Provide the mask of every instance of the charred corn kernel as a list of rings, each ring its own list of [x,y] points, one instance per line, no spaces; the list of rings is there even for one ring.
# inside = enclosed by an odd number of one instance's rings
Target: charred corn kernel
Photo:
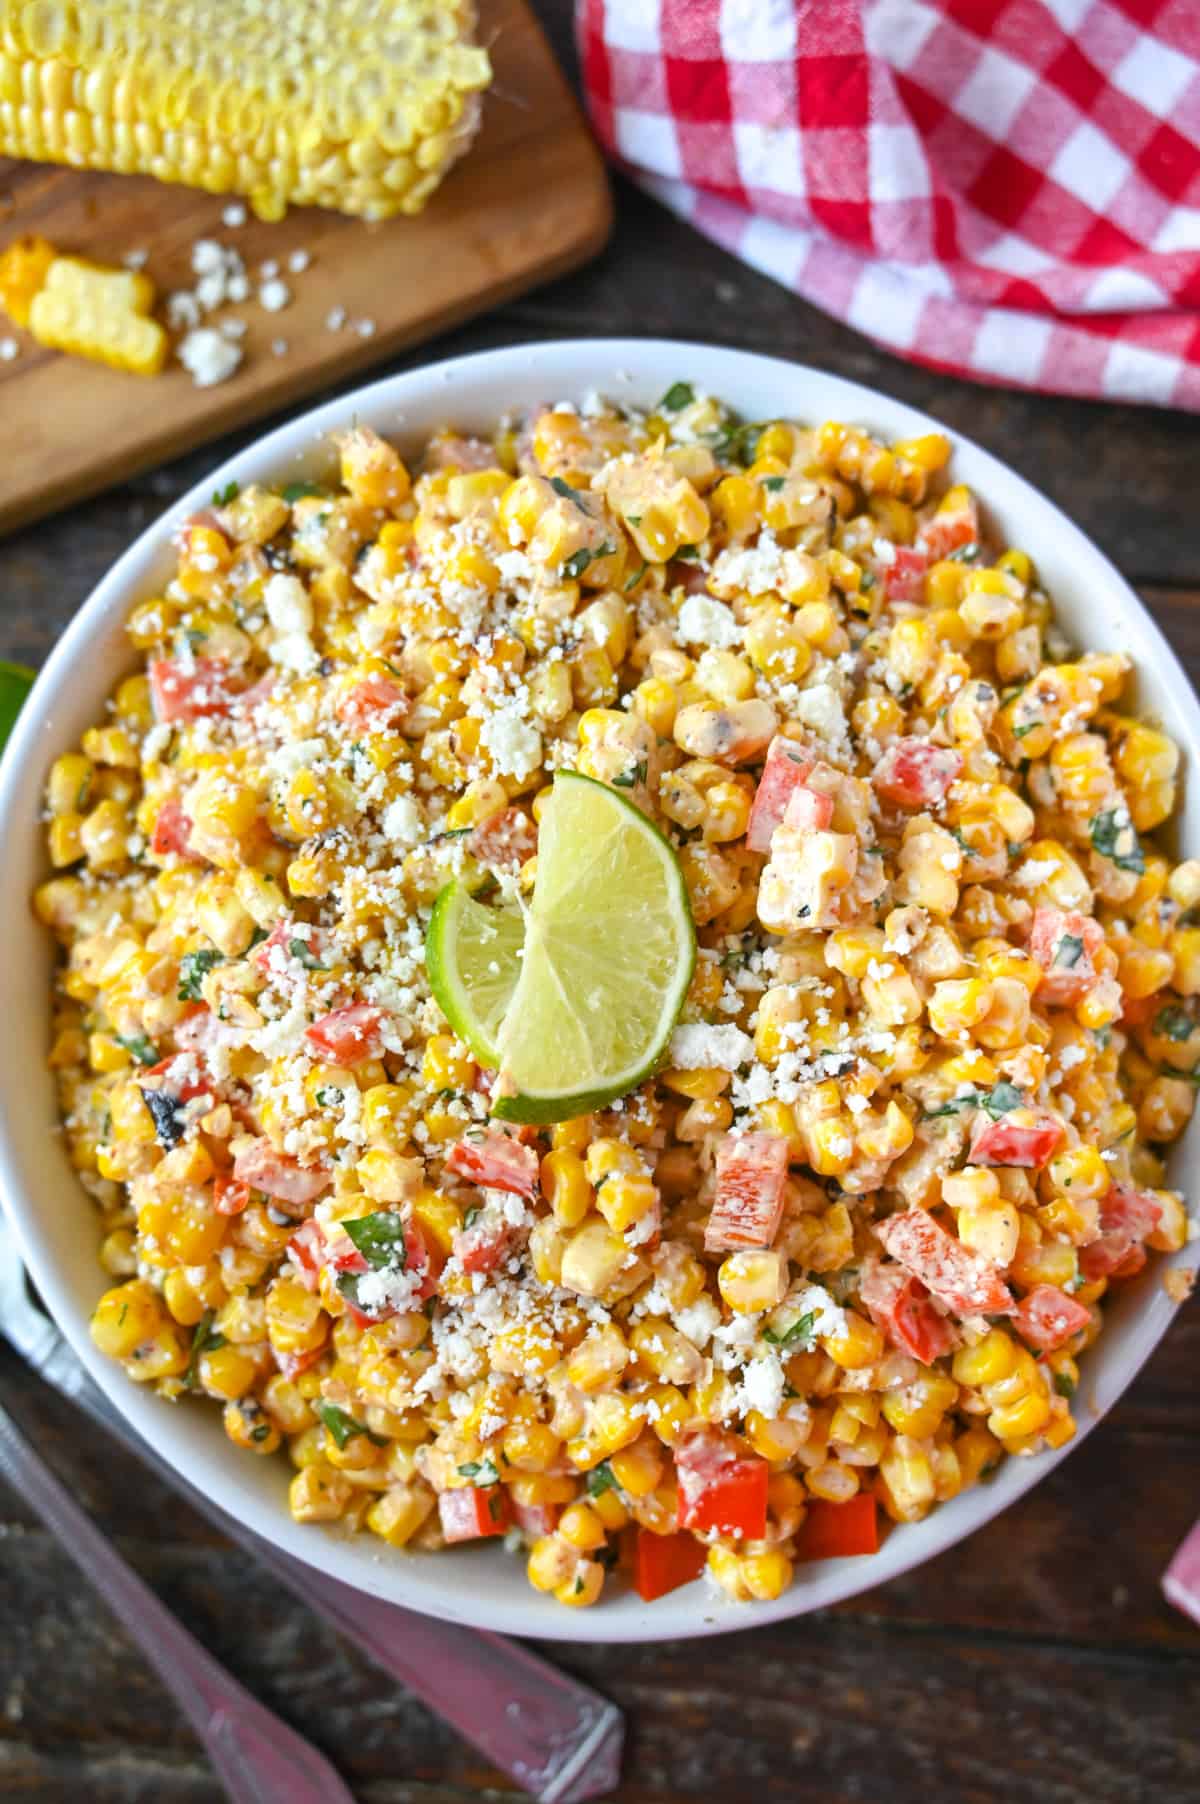
[[[92,1340],[102,1352],[113,1358],[124,1359],[131,1357],[140,1344],[149,1340],[162,1321],[162,1310],[156,1293],[145,1280],[136,1279],[104,1293],[94,1311],[89,1326]]]
[[[122,1362],[124,1371],[137,1383],[150,1383],[178,1377],[185,1373],[190,1362],[190,1350],[183,1331],[173,1322],[160,1321],[147,1338],[139,1343]]]
[[[592,1392],[607,1388],[619,1378],[629,1361],[630,1353],[623,1334],[615,1324],[611,1323],[590,1332],[566,1361],[566,1374],[568,1381],[584,1392]]]
[[[201,1388],[210,1394],[231,1401],[241,1398],[252,1388],[259,1374],[259,1364],[250,1351],[232,1344],[201,1352],[196,1362],[196,1375]]]
[[[46,785],[46,805],[51,815],[57,817],[81,814],[88,805],[94,773],[92,758],[79,754],[66,754],[53,761]]]
[[[476,1066],[469,1053],[452,1035],[441,1034],[432,1036],[426,1043],[421,1066],[422,1081],[428,1089],[436,1093],[445,1090],[459,1091],[468,1089],[474,1081]]]
[[[1038,1433],[1050,1420],[1051,1410],[1049,1398],[1038,1392],[1031,1391],[1021,1398],[993,1410],[988,1418],[988,1428],[1001,1442],[1008,1442]]]
[[[537,1540],[530,1551],[526,1567],[528,1581],[539,1591],[555,1591],[573,1575],[577,1562],[577,1555],[571,1545],[556,1535],[548,1535]]]
[[[993,1329],[974,1345],[961,1348],[954,1356],[952,1363],[953,1378],[960,1384],[976,1389],[994,1383],[1008,1376],[1016,1363],[1017,1349],[1009,1336],[1002,1329]]]
[[[572,1607],[589,1607],[598,1600],[604,1585],[605,1569],[601,1562],[577,1558],[568,1577],[554,1589],[555,1600]]]
[[[202,1320],[206,1310],[205,1301],[198,1294],[182,1269],[168,1272],[163,1284],[163,1298],[173,1319],[184,1326],[194,1326]]]
[[[1074,1202],[1095,1199],[1104,1195],[1111,1183],[1109,1168],[1096,1147],[1081,1143],[1058,1153],[1052,1158],[1046,1170],[1047,1181],[1052,1188],[1067,1195]]]
[[[750,1597],[763,1602],[778,1598],[790,1587],[794,1574],[792,1563],[784,1552],[777,1548],[742,1556],[739,1571],[741,1581]]]
[[[638,1322],[631,1331],[630,1344],[639,1364],[658,1377],[673,1385],[684,1385],[695,1382],[701,1377],[704,1367],[704,1359],[694,1344],[665,1317],[649,1316]]]
[[[934,1503],[936,1494],[932,1466],[928,1455],[919,1443],[902,1433],[880,1461],[879,1471],[883,1486],[883,1500],[888,1513],[901,1521],[920,1521]]]
[[[296,1475],[289,1487],[289,1510],[297,1522],[334,1521],[342,1516],[352,1496],[352,1487],[344,1476],[323,1461],[318,1460],[304,1466]]]
[[[561,1446],[561,1440],[548,1425],[539,1421],[522,1418],[509,1425],[504,1434],[502,1444],[506,1463],[520,1471],[537,1473],[546,1471],[557,1459]]]
[[[888,1423],[898,1434],[909,1435],[918,1440],[926,1439],[935,1433],[946,1412],[958,1398],[958,1385],[939,1373],[931,1372],[895,1390],[888,1391],[881,1400],[881,1410]]]
[[[581,1501],[569,1505],[560,1518],[556,1531],[568,1544],[582,1552],[590,1552],[604,1545],[607,1539],[605,1527],[588,1502]]]

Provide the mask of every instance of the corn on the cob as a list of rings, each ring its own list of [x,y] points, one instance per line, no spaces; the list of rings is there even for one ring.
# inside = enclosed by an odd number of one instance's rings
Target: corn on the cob
[[[372,219],[419,211],[476,131],[480,91],[491,80],[488,53],[471,41],[475,20],[472,0],[231,0],[218,7],[175,0],[0,0],[0,153],[87,168],[141,173],[247,199],[260,218],[278,220],[290,205],[316,204]]]
[[[165,329],[149,315],[156,291],[146,275],[125,270],[108,269],[77,258],[54,256],[45,267],[44,280],[28,300],[27,323],[32,336],[46,347],[88,357],[134,373],[155,374],[163,367],[169,346]]]

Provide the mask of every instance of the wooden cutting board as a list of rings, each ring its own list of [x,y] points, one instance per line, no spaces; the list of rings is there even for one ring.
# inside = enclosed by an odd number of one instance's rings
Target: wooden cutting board
[[[600,157],[541,30],[523,0],[480,0],[480,38],[492,50],[495,72],[476,142],[421,215],[372,225],[316,209],[292,210],[281,223],[225,227],[221,216],[229,200],[140,177],[103,175],[0,159],[0,249],[19,233],[38,231],[61,249],[115,264],[129,251],[144,249],[159,295],[194,286],[190,249],[198,238],[212,238],[238,249],[252,281],[252,299],[211,317],[244,319],[243,366],[225,383],[200,389],[176,362],[155,378],[133,376],[43,350],[0,315],[0,337],[16,336],[20,356],[0,363],[0,531],[27,521],[338,383],[350,385],[395,349],[427,337],[583,262],[601,249],[611,224],[610,198]],[[294,297],[284,310],[270,313],[257,304],[257,271],[264,260],[275,260]],[[287,271],[288,256],[303,249],[312,261],[302,274]],[[348,324],[331,331],[328,316],[340,307]],[[360,320],[374,323],[371,337],[354,330]]]

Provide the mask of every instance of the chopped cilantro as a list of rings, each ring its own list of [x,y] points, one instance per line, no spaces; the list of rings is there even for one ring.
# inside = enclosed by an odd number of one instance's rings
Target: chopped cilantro
[[[223,961],[223,955],[215,948],[203,948],[184,954],[180,961],[179,980],[177,1000],[196,1002],[202,1001],[201,990],[202,981],[207,972]]]
[[[322,1086],[315,1091],[315,1100],[320,1107],[325,1108],[338,1107],[342,1102],[344,1093],[335,1086]]]
[[[225,1345],[225,1337],[213,1329],[214,1315],[213,1310],[207,1310],[194,1330],[189,1360],[184,1379],[185,1388],[197,1389],[198,1362],[202,1354]]]
[[[301,499],[319,496],[322,492],[320,486],[310,482],[298,481],[287,484],[281,492],[283,500],[290,505]]]
[[[995,1117],[1024,1105],[1026,1099],[1022,1091],[1010,1082],[1002,1081],[994,1086],[991,1091],[980,1095],[979,1102],[988,1113]]]
[[[587,512],[584,494],[567,483],[563,478],[555,476],[550,479],[551,488],[559,495],[575,503],[582,511]]]
[[[476,1487],[489,1487],[499,1482],[500,1474],[496,1465],[489,1456],[479,1461],[472,1461],[458,1465],[457,1472],[462,1476],[469,1478]]]
[[[1069,1399],[1074,1395],[1076,1388],[1076,1382],[1066,1372],[1056,1372],[1053,1377],[1054,1389],[1060,1395]]]
[[[624,585],[624,591],[628,592],[634,588],[638,584],[648,568],[648,563],[643,560],[637,571],[627,579]]]
[[[257,1425],[250,1433],[250,1438],[252,1442],[261,1443],[270,1437],[271,1429],[271,1424],[265,1422]]]
[[[972,540],[948,553],[946,561],[954,561],[965,562],[971,560],[979,554],[980,548],[978,541]]]
[[[1022,739],[1034,730],[1041,722],[1034,720],[1012,729],[1014,739],[1018,740]]]
[[[876,579],[875,574],[871,571],[867,570],[862,573],[859,586],[861,593],[868,593],[875,585]]]
[[[1127,813],[1122,810],[1112,809],[1097,814],[1090,823],[1090,837],[1093,848],[1100,855],[1109,859],[1120,869],[1139,875],[1145,874],[1145,860],[1140,841]]]
[[[313,971],[324,971],[329,968],[319,961],[304,939],[293,937],[288,942],[288,952],[294,958],[306,969]]]
[[[240,484],[234,480],[230,480],[226,485],[213,491],[211,501],[211,505],[215,507],[222,507],[230,504],[236,499],[240,492]]]
[[[617,1492],[620,1488],[607,1459],[602,1461],[588,1472],[586,1480],[586,1488],[589,1496],[596,1498],[610,1491]]]
[[[561,571],[564,578],[577,579],[591,564],[615,553],[617,547],[606,540],[598,549],[594,550],[584,547],[577,551],[562,564]]]
[[[1188,1040],[1196,1029],[1196,1022],[1185,1008],[1178,1006],[1168,1006],[1157,1013],[1153,1021],[1153,1031],[1174,1041],[1179,1042]]]
[[[319,1397],[313,1404],[314,1409],[339,1451],[343,1450],[349,1440],[358,1435],[366,1435],[371,1442],[378,1446],[387,1445],[386,1440],[372,1432],[334,1403]]]
[[[658,403],[659,408],[671,412],[678,412],[695,402],[695,392],[691,384],[685,381],[677,381],[669,387]]]
[[[115,1036],[117,1043],[123,1047],[137,1063],[143,1066],[152,1066],[158,1061],[158,1053],[145,1034],[129,1036]]]
[[[816,1311],[803,1313],[782,1335],[769,1327],[763,1327],[762,1338],[771,1344],[787,1350],[799,1347],[810,1347],[814,1338],[814,1327],[816,1320]]]
[[[648,780],[648,765],[647,760],[643,759],[637,762],[631,771],[626,771],[612,779],[612,786],[622,788],[632,788]]]
[[[1053,962],[1055,966],[1072,968],[1078,964],[1084,953],[1084,943],[1082,938],[1069,934],[1064,934],[1058,943]]]
[[[761,479],[761,484],[763,488],[771,492],[778,492],[784,485],[787,477],[780,475],[773,475]]]
[[[698,544],[686,544],[678,547],[673,556],[676,561],[698,561],[700,557],[700,548]]]
[[[403,1218],[394,1211],[383,1210],[361,1217],[342,1221],[341,1225],[357,1249],[375,1270],[405,1268],[406,1262],[405,1231]]]

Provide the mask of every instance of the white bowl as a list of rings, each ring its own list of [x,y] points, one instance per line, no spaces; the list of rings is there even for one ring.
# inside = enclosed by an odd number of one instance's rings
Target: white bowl
[[[689,379],[751,417],[842,418],[894,439],[934,429],[937,423],[888,397],[821,371],[760,355],[672,341],[595,339],[524,346],[474,355],[385,379],[318,408],[273,433],[218,468],[135,542],[82,607],[43,668],[0,768],[0,915],[9,949],[6,985],[11,1020],[0,1040],[0,1186],[32,1276],[52,1313],[95,1380],[157,1452],[236,1518],[301,1560],[373,1594],[443,1618],[521,1635],[587,1641],[634,1641],[713,1634],[795,1616],[878,1585],[949,1547],[1020,1497],[1068,1452],[1007,1461],[991,1483],[973,1489],[916,1525],[894,1528],[878,1556],[801,1566],[792,1589],[775,1603],[742,1607],[723,1604],[701,1580],[649,1606],[631,1593],[582,1612],[566,1610],[529,1588],[521,1561],[496,1546],[422,1556],[393,1553],[373,1538],[296,1525],[287,1514],[285,1462],[250,1459],[230,1444],[214,1407],[166,1403],[130,1382],[89,1341],[87,1319],[103,1287],[92,1205],[79,1186],[57,1134],[54,1086],[43,1064],[52,947],[30,911],[29,894],[45,873],[40,817],[43,780],[51,760],[98,718],[113,682],[132,665],[121,628],[131,604],[167,579],[172,525],[228,481],[288,480],[320,466],[325,435],[357,418],[412,449],[442,423],[482,429],[503,412],[599,389],[617,400],[648,406],[676,379]],[[1200,746],[1200,710],[1179,664],[1140,603],[1109,561],[1057,508],[999,461],[968,441],[957,439],[953,471],[976,489],[1003,537],[1033,555],[1069,636],[1082,648],[1128,650],[1139,666],[1139,706],[1167,726],[1193,761]],[[1104,1335],[1087,1357],[1079,1396],[1080,1436],[1115,1403],[1166,1330],[1175,1314],[1159,1283],[1165,1262],[1155,1256],[1147,1273],[1107,1310]],[[1182,846],[1200,849],[1200,796],[1187,794],[1179,831]],[[1171,1161],[1177,1185],[1196,1173],[1196,1122]]]

